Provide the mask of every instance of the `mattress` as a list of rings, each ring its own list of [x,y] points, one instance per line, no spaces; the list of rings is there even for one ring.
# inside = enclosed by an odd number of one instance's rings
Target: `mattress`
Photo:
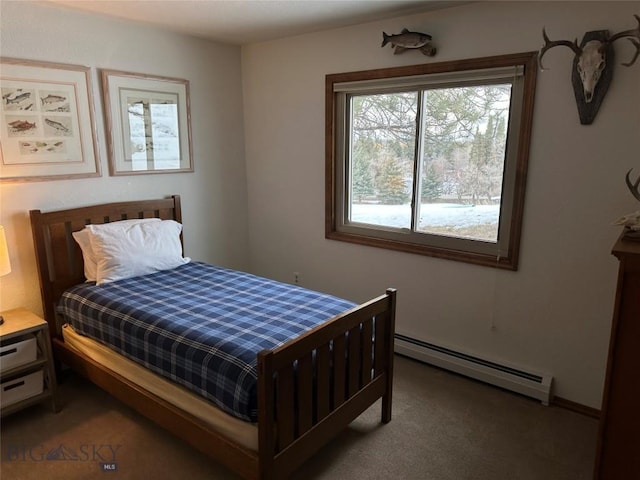
[[[95,341],[74,331],[73,327],[67,324],[63,326],[62,333],[66,345],[75,350],[89,357],[103,366],[138,385],[146,390],[194,416],[213,429],[239,444],[254,451],[258,451],[258,431],[257,424],[241,420],[222,411],[209,402],[184,388],[154,373]]]
[[[257,422],[257,354],[262,350],[275,348],[356,305],[351,302],[329,295],[245,273],[199,262],[192,262],[173,269],[105,284],[100,286],[90,283],[74,286],[62,295],[57,309],[75,331],[108,346],[127,358],[203,397],[225,412],[242,420]]]

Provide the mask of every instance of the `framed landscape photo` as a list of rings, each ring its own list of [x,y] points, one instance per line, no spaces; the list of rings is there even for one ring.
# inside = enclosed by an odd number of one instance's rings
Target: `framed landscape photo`
[[[101,175],[95,132],[93,102],[89,67],[25,60],[0,57],[0,181],[11,182],[96,177]]]
[[[102,83],[106,121],[110,171],[111,175],[128,175],[158,173],[190,172],[194,171],[191,153],[189,82],[182,79],[102,69]]]

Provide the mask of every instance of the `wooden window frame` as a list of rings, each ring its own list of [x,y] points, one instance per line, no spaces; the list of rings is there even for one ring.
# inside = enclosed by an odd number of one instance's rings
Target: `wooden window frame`
[[[325,237],[329,239],[394,250],[510,270],[517,270],[519,255],[524,206],[526,179],[531,135],[537,68],[537,52],[522,53],[437,63],[333,74],[326,75],[325,89]],[[518,123],[517,151],[514,161],[515,175],[509,208],[510,212],[507,247],[495,253],[481,253],[460,247],[458,241],[453,248],[442,244],[442,236],[438,235],[440,245],[431,245],[375,236],[376,229],[370,228],[366,234],[340,230],[340,212],[344,210],[342,188],[338,183],[346,158],[339,158],[337,141],[343,136],[336,134],[337,125],[344,124],[344,120],[336,117],[341,109],[337,107],[338,96],[335,90],[336,84],[348,82],[373,81],[387,79],[391,82],[396,78],[500,68],[510,66],[523,68],[522,103]],[[501,222],[503,217],[501,206]]]

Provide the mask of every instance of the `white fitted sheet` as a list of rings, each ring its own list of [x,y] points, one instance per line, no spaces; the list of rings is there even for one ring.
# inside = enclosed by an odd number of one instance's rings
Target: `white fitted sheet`
[[[64,341],[70,347],[86,355],[107,368],[135,383],[148,391],[196,417],[223,435],[237,443],[254,451],[258,451],[258,431],[257,424],[244,421],[234,417],[222,411],[210,403],[176,384],[161,377],[99,343],[75,332],[72,326],[66,324],[62,329]]]

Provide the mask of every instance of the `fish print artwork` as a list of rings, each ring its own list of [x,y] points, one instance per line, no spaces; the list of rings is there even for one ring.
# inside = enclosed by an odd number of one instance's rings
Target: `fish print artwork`
[[[73,134],[71,125],[71,121],[69,117],[44,117],[44,131],[45,135],[50,136],[72,136]]]
[[[29,89],[15,88],[2,88],[2,106],[5,111],[31,111],[35,110],[34,106],[35,92]]]
[[[418,50],[426,56],[434,56],[438,50],[431,44],[432,39],[431,35],[425,33],[409,31],[408,29],[404,28],[400,34],[394,34],[390,35],[383,31],[383,39],[381,47],[383,47],[389,44],[394,48],[394,54],[400,54],[407,50]]]
[[[27,116],[23,117],[11,115],[7,115],[5,118],[8,134],[11,137],[17,137],[34,136],[37,132],[37,123],[35,119]]]
[[[80,65],[4,57],[0,61],[0,186],[6,182],[43,181],[71,178],[97,177],[101,175],[97,137],[94,122],[94,105],[91,68]]]
[[[30,142],[24,141],[19,142],[19,147],[21,155],[34,154],[66,153],[66,145],[65,141],[34,141]]]
[[[40,104],[42,111],[49,112],[71,112],[68,95],[64,92],[48,91],[43,90],[39,92]]]

